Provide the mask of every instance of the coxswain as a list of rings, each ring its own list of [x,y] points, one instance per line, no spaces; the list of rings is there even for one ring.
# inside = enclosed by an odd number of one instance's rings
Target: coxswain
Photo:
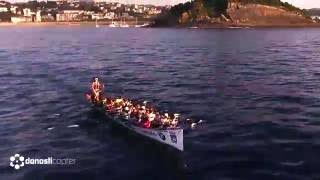
[[[94,97],[94,100],[95,102],[99,102],[102,96],[102,92],[103,92],[104,85],[100,82],[98,77],[95,77],[94,80],[91,85],[91,89]]]
[[[176,113],[174,115],[173,121],[172,119],[171,126],[172,128],[176,128],[178,124],[180,116],[180,114]]]

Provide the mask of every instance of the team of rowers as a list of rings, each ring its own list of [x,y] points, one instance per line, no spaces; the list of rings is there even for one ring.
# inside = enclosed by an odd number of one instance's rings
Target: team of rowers
[[[92,91],[92,95],[91,100],[95,103],[103,105],[106,111],[112,114],[119,114],[129,120],[136,125],[141,127],[148,128],[173,128],[177,127],[179,120],[179,114],[175,114],[169,115],[169,113],[161,113],[157,111],[154,107],[150,106],[145,102],[142,104],[120,97],[114,98],[103,97],[102,93],[103,91],[104,85],[100,82],[98,78],[94,78],[94,81],[91,86]]]

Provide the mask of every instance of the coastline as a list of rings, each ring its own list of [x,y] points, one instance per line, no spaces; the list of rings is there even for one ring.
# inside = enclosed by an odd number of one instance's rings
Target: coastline
[[[18,23],[4,22],[0,22],[0,27],[10,26],[28,27],[34,27],[53,26],[96,26],[96,22],[94,21],[78,21],[62,22],[58,22],[54,21],[56,22],[24,22]],[[111,21],[98,21],[98,25],[105,26],[111,24]],[[129,21],[125,23],[129,25],[136,25],[136,22],[134,21]],[[137,23],[141,24],[149,21],[140,21]]]
[[[95,22],[29,22],[15,23],[5,22],[1,22],[0,24],[0,28],[2,26],[16,26],[25,27],[29,27],[52,26],[58,26],[75,25],[95,25]]]
[[[240,28],[318,28],[320,27],[320,23],[315,23],[317,24],[231,24],[225,25],[227,24],[217,25],[209,25],[211,24],[205,25],[200,25],[197,27],[206,29],[215,28],[228,28],[230,29],[235,28],[233,29]]]
[[[235,29],[240,28],[238,29],[245,28],[320,28],[320,23],[316,23],[288,24],[231,24],[225,24],[221,23],[223,24],[207,24],[187,25],[165,26],[150,26],[147,28],[179,28],[200,29]],[[4,22],[0,22],[0,27],[42,27],[46,26],[50,27],[59,26],[95,26],[97,22],[91,21],[73,21],[71,22],[28,22],[18,23]],[[97,25],[104,26],[108,26],[110,23],[110,21],[102,21],[97,23],[99,24]],[[132,25],[136,25],[136,22],[130,22],[130,21],[126,24]],[[144,22],[140,22],[138,23],[143,23],[148,21],[142,21]]]
[[[264,23],[258,24],[251,23],[246,24],[242,24],[224,23],[219,23],[213,24],[207,23],[209,24],[195,24],[189,25],[183,24],[171,26],[150,26],[153,28],[180,28],[199,29],[234,29],[253,28],[320,28],[320,23],[309,23],[293,24],[287,23],[289,24],[262,24]]]

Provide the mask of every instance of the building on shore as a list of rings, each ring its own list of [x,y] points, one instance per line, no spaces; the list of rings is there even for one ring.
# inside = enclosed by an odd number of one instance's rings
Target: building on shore
[[[116,1],[108,0],[90,0],[90,2],[78,0],[46,0],[46,5],[39,3],[33,3],[29,4],[25,3],[14,3],[10,4],[0,0],[0,12],[6,12],[1,14],[7,17],[5,21],[10,21],[11,16],[14,16],[13,22],[30,22],[63,21],[67,22],[76,21],[85,21],[107,19],[114,19],[118,20],[122,19],[131,20],[138,18],[146,18],[146,19],[154,17],[157,14],[161,13],[162,7],[149,5],[128,4],[120,3]],[[22,16],[26,18],[22,18]]]
[[[150,10],[148,12],[149,15],[155,15],[163,13],[162,12],[162,10],[155,8],[150,8]]]
[[[55,21],[55,19],[54,15],[50,14],[52,13],[48,13],[46,14],[42,14],[41,17],[41,21],[44,22],[51,22]]]
[[[35,21],[37,22],[41,22],[42,20],[41,15],[41,11],[37,11],[35,17]]]
[[[11,18],[11,22],[15,24],[21,23],[32,22],[32,18],[31,17],[21,16],[12,16]]]
[[[66,10],[62,11],[60,13],[56,14],[56,21],[60,21],[61,22],[66,21],[64,22],[73,21],[78,21],[82,20],[81,16],[85,13],[84,12],[83,10]]]
[[[7,7],[3,7],[1,6],[0,8],[0,12],[8,12],[8,8]]]
[[[33,12],[30,10],[32,9],[26,8],[23,9],[23,14],[25,17],[29,17],[32,16]]]
[[[97,4],[102,3],[107,3],[111,1],[109,0],[93,0],[93,2]]]
[[[15,14],[19,13],[17,11],[18,7],[16,6],[11,6],[10,9],[11,13]]]
[[[116,18],[116,14],[113,12],[107,12],[106,14],[105,12],[104,18],[107,19],[112,19]]]
[[[98,14],[93,14],[91,15],[92,19],[98,19],[96,20],[104,19],[104,14],[102,14],[96,13]]]

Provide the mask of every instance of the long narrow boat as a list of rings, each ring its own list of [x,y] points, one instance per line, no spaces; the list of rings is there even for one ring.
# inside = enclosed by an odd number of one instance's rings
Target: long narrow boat
[[[160,143],[168,145],[181,151],[185,150],[184,149],[183,142],[183,128],[163,129],[145,128],[139,127],[132,123],[131,124],[132,120],[126,118],[119,115],[114,115],[108,112],[102,107],[91,102],[89,98],[92,96],[88,95],[87,94],[87,98],[90,103],[96,108],[97,108],[105,114],[106,118],[111,120],[116,123],[130,130],[143,136],[147,137]]]

